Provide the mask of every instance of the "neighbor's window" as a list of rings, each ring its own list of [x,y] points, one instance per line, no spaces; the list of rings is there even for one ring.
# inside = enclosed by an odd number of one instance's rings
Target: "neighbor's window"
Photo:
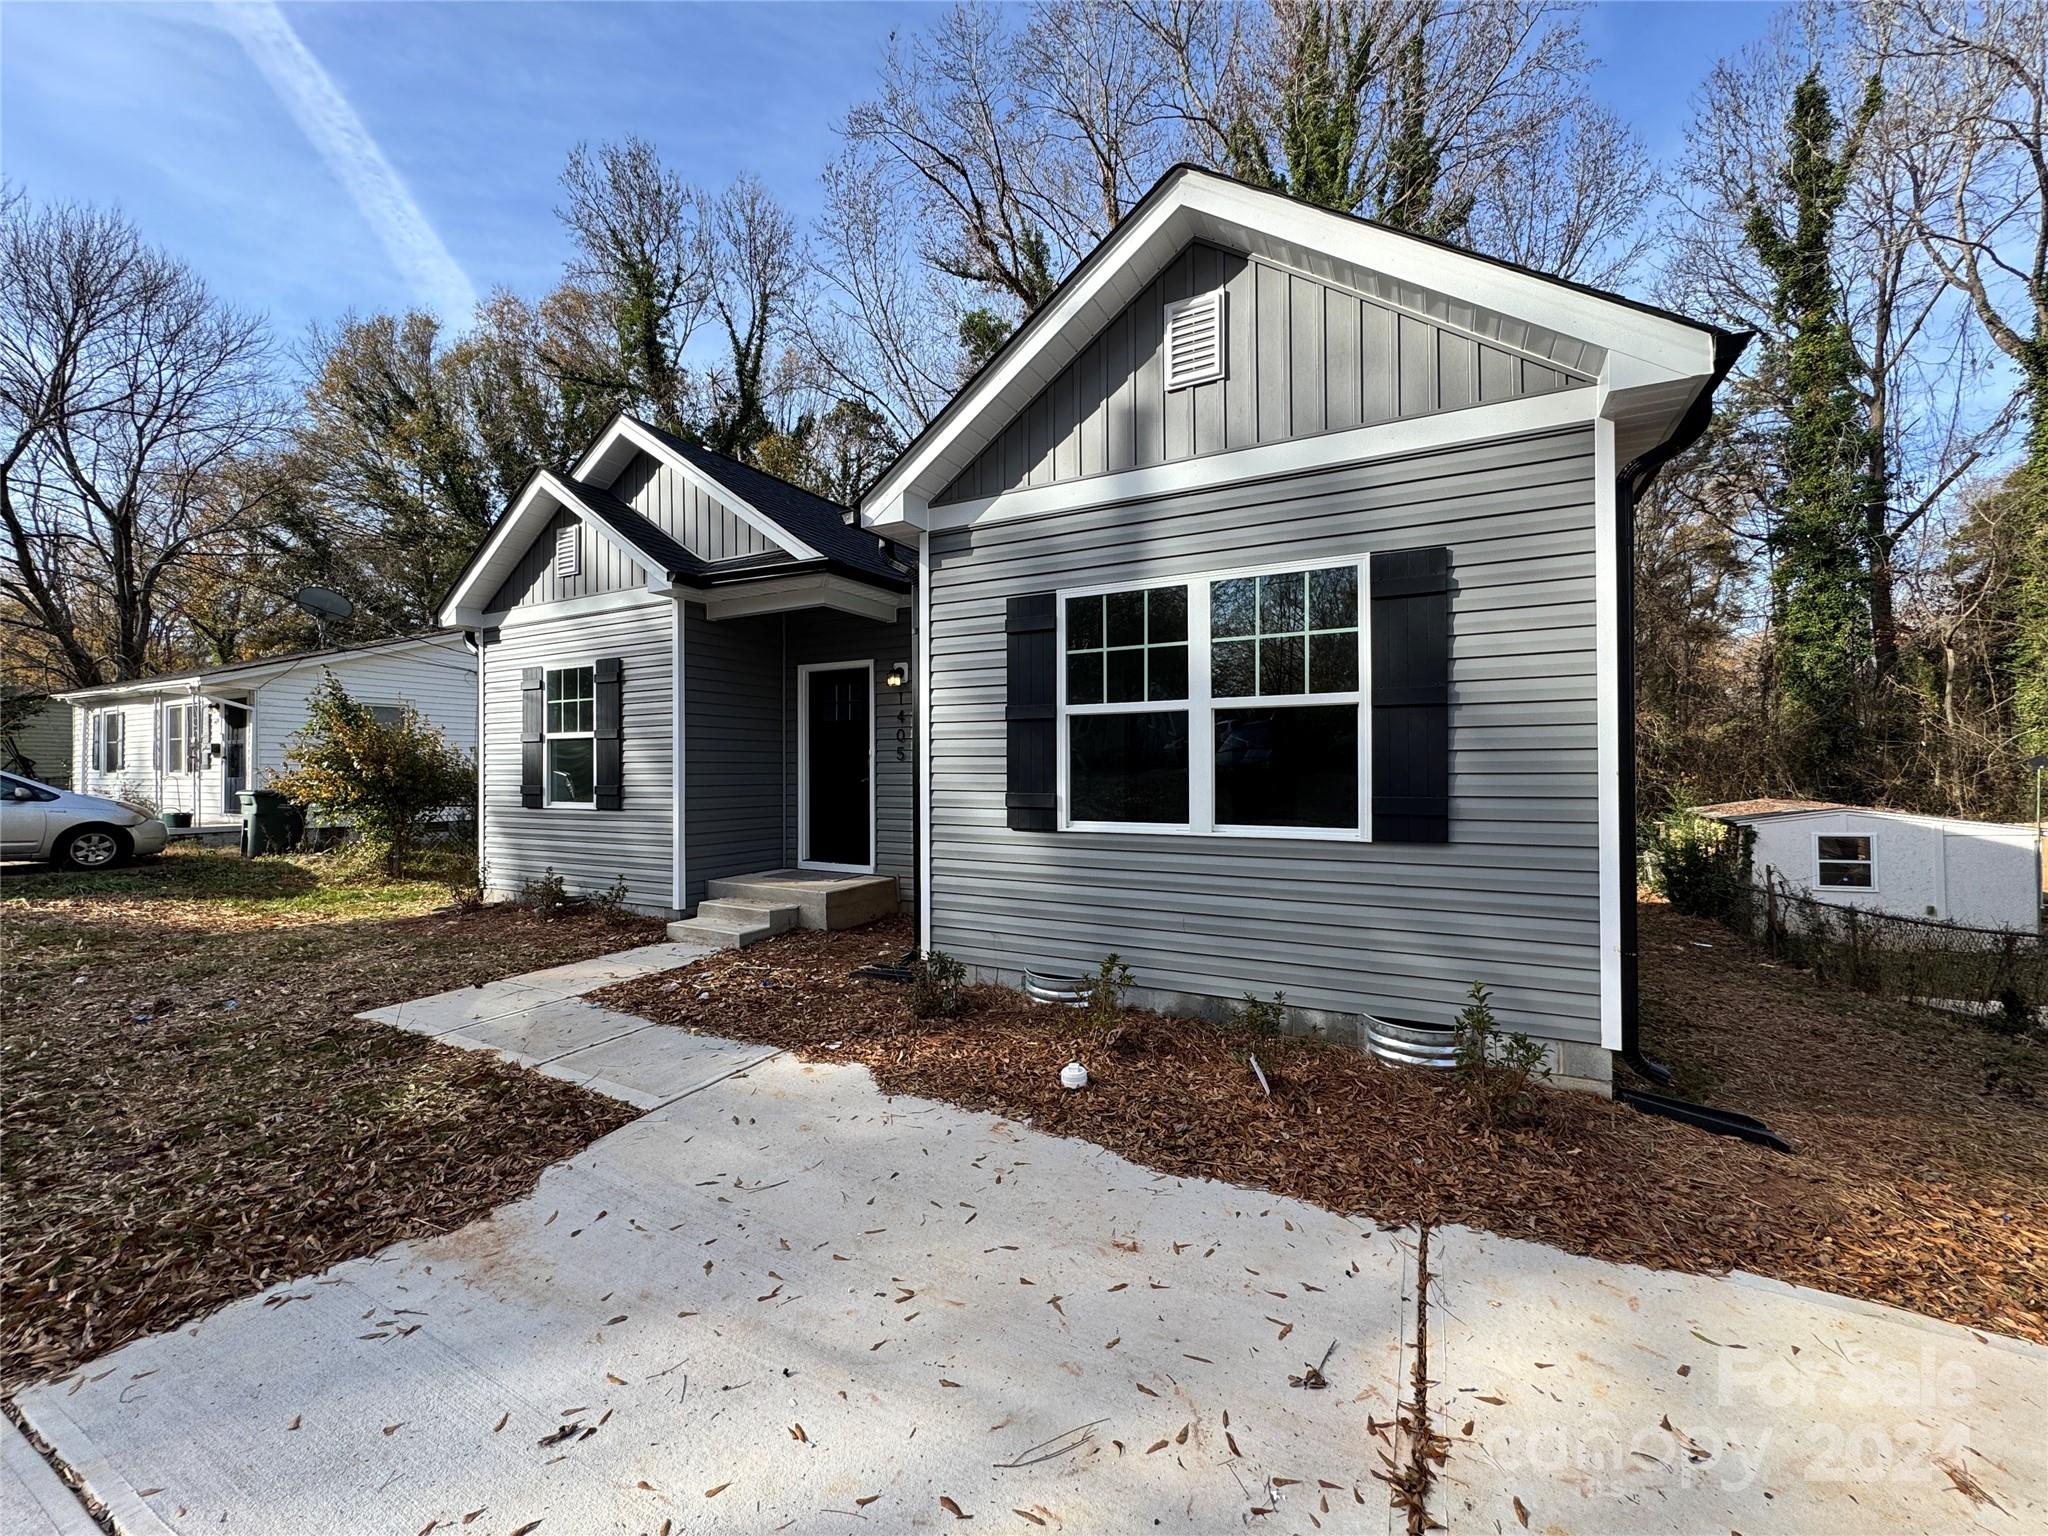
[[[119,709],[99,712],[95,717],[95,764],[101,772],[112,773],[125,769],[125,714]]]
[[[368,706],[374,721],[381,725],[395,725],[401,720],[403,712],[402,706],[390,704],[372,704]]]
[[[1825,887],[1874,889],[1873,842],[1870,836],[1821,836],[1816,839],[1818,885]]]
[[[1362,826],[1360,563],[1198,578],[1185,584],[1067,596],[1063,606],[1063,689],[1068,823],[1164,825],[1196,830],[1291,830],[1316,835],[1357,833]]]
[[[551,805],[588,806],[594,804],[593,770],[594,766],[594,700],[593,667],[587,666],[549,669],[545,673],[545,751],[546,803]]]
[[[165,706],[162,717],[163,749],[163,765],[167,772],[187,772],[191,765],[189,759],[188,711],[196,706],[180,703]]]

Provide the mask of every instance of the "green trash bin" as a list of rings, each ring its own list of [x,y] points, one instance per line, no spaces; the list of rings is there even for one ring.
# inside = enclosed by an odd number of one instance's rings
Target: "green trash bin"
[[[245,790],[238,793],[242,819],[241,854],[246,858],[268,853],[288,852],[295,840],[294,827],[295,809],[284,794],[272,790]]]

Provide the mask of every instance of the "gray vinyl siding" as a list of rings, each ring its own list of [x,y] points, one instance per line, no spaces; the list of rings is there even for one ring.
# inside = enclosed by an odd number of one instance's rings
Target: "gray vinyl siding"
[[[929,554],[932,625],[932,908],[934,945],[987,972],[1079,971],[1117,950],[1145,989],[1224,999],[1282,989],[1295,1007],[1449,1022],[1474,978],[1488,982],[1504,1023],[1545,1037],[1599,1041],[1593,433],[1582,427],[1138,504],[1099,507],[933,534]],[[1021,593],[1436,544],[1452,550],[1452,841],[1442,846],[1155,834],[1009,831],[1005,811],[1005,599]]]
[[[581,519],[565,509],[559,509],[543,531],[535,536],[516,568],[486,606],[491,612],[645,588],[648,573],[616,544],[594,529],[583,530],[578,572],[571,576],[558,575],[555,568],[556,538],[561,528],[580,526]]]
[[[907,613],[886,624],[828,610],[812,609],[787,614],[787,638],[790,687],[784,714],[792,762],[786,797],[789,854],[792,864],[798,852],[797,777],[794,767],[799,700],[795,679],[797,666],[873,660],[875,857],[876,873],[897,876],[900,900],[914,903],[915,881],[914,833],[916,696],[913,687],[898,693],[883,686],[891,663],[913,660],[911,626]]]
[[[777,615],[709,622],[701,605],[686,606],[685,664],[686,906],[693,907],[705,896],[706,881],[777,869],[793,861],[793,828],[787,821],[785,781],[794,779],[793,737],[785,748],[785,691],[794,684],[785,678],[782,617]]]
[[[642,452],[629,462],[609,488],[614,496],[625,501],[700,558],[711,561],[776,552],[780,547],[695,483],[653,457]]]
[[[883,686],[891,663],[915,659],[908,616],[888,625],[822,608],[711,623],[692,607],[686,634],[686,818],[688,903],[701,901],[707,881],[796,865],[799,860],[798,668],[807,664],[874,661],[876,873],[896,876],[904,905],[913,903],[915,874],[914,808],[916,698],[914,686],[898,693]]]
[[[623,878],[631,906],[664,913],[673,909],[673,602],[652,597],[627,609],[508,623],[485,652],[483,856],[490,888],[497,895],[516,896],[525,881],[552,868],[573,893],[596,893]],[[617,811],[548,807],[529,809],[520,804],[521,674],[524,668],[589,664],[609,656],[622,661],[623,807]]]
[[[30,775],[41,782],[62,788],[71,788],[74,736],[73,709],[64,702],[48,701],[34,708],[18,728],[0,737],[0,759],[11,761],[17,753],[31,765]]]
[[[1585,386],[1589,348],[1555,333],[1507,321],[1416,291],[1401,295],[1412,306],[1428,305],[1437,318],[1199,241],[1180,253],[933,501],[943,504],[1390,421]],[[1166,304],[1222,285],[1225,291],[1226,377],[1169,394],[1164,388],[1163,323]]]

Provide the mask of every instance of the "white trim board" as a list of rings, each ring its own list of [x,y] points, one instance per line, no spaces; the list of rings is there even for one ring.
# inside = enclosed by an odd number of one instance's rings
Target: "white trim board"
[[[462,628],[479,627],[486,613],[477,603],[494,593],[511,574],[525,548],[556,510],[566,510],[602,534],[635,564],[647,567],[646,555],[581,498],[575,486],[554,471],[542,469],[533,476],[504,517],[500,519],[440,609],[441,622]],[[645,591],[660,594],[671,589],[667,572],[649,568]]]
[[[801,869],[861,875],[875,875],[877,867],[877,830],[876,737],[880,728],[875,697],[876,659],[798,664],[797,669],[797,866]],[[809,858],[810,826],[809,690],[813,674],[861,670],[866,674],[868,782],[868,860],[865,866],[822,862]]]

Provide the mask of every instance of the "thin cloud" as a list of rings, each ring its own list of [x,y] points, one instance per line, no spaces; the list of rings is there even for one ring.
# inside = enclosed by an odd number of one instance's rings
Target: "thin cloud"
[[[298,37],[276,3],[219,5],[218,13],[308,138],[346,189],[395,264],[421,300],[450,322],[467,323],[477,304],[477,293],[470,279],[454,259],[413,196],[331,76]]]

